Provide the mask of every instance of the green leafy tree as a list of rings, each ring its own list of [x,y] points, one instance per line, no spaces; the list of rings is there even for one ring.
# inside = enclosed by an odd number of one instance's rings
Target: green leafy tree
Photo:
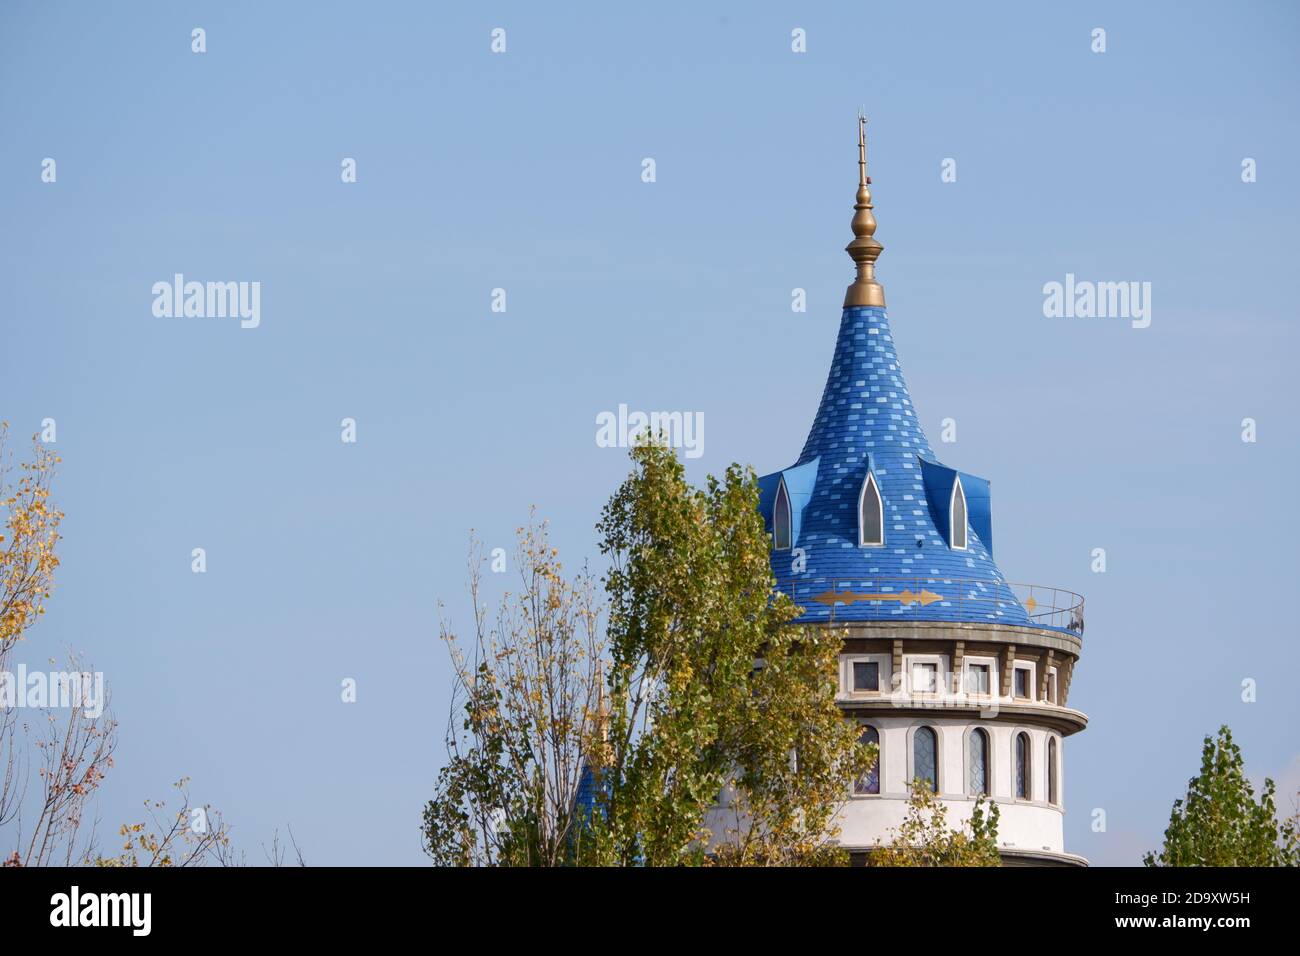
[[[764,645],[762,666],[752,675],[750,692],[739,726],[739,750],[735,758],[736,774],[719,811],[711,814],[716,832],[710,860],[719,865],[843,865],[849,857],[834,839],[839,830],[834,821],[854,781],[878,759],[877,745],[855,746],[855,738],[862,729],[843,717],[836,702],[838,660],[845,634],[837,629],[775,627]]]
[[[960,829],[951,828],[946,821],[947,808],[926,782],[919,779],[911,782],[907,814],[902,824],[894,831],[888,844],[870,852],[868,865],[886,867],[980,867],[999,866],[1001,862],[997,846],[999,807],[982,796],[977,798],[969,821]]]
[[[706,818],[726,784],[733,783],[740,812],[713,859],[717,862],[800,862],[832,845],[834,812],[872,756],[856,744],[856,728],[841,715],[834,698],[840,637],[790,626],[799,609],[773,587],[769,541],[758,508],[758,484],[752,471],[732,464],[721,479],[710,477],[705,490],[692,489],[674,452],[651,441],[633,449],[634,470],[605,507],[598,530],[612,566],[606,578],[610,664],[610,759],[602,779],[607,794],[600,847],[602,862],[678,865],[707,859]]]
[[[1217,738],[1204,737],[1200,775],[1190,780],[1186,798],[1175,800],[1160,852],[1145,854],[1144,863],[1149,866],[1300,866],[1300,837],[1295,816],[1279,822],[1274,801],[1275,783],[1266,777],[1259,800],[1244,773],[1242,754],[1226,724],[1219,729]]]
[[[799,611],[772,587],[769,543],[758,508],[758,487],[752,471],[733,466],[701,491],[688,485],[675,454],[657,443],[633,449],[633,471],[606,506],[598,529],[611,567],[606,577],[607,623],[601,633],[587,578],[567,583],[555,555],[535,528],[523,534],[517,564],[523,575],[520,591],[489,624],[478,596],[480,554],[470,561],[476,635],[467,648],[444,624],[455,670],[453,716],[447,737],[449,758],[424,813],[422,830],[426,852],[440,865],[592,865],[791,864],[832,862],[843,857],[834,844],[836,812],[876,752],[856,744],[857,727],[843,718],[835,702],[837,660],[843,635],[790,624]],[[596,808],[574,808],[585,773],[595,774]]]

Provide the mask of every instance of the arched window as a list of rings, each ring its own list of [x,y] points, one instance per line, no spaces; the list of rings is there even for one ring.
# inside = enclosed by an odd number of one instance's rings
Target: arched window
[[[1049,737],[1047,752],[1047,777],[1048,801],[1054,805],[1058,804],[1057,765],[1057,746],[1055,737]]]
[[[883,503],[873,474],[869,472],[861,490],[859,504],[860,526],[860,545],[869,546],[879,546],[884,544],[883,515]]]
[[[950,505],[950,545],[953,549],[962,550],[967,549],[967,529],[968,521],[966,500],[959,476],[954,483]]]
[[[968,750],[969,772],[968,777],[969,791],[971,795],[988,795],[989,763],[989,739],[986,731],[981,728],[973,728],[968,739]]]
[[[774,510],[773,522],[774,534],[774,547],[779,550],[789,549],[791,545],[791,513],[789,500],[783,479],[778,487]]]
[[[937,739],[934,729],[922,726],[915,731],[913,742],[913,778],[926,782],[932,791],[938,793],[937,750]]]
[[[879,749],[876,759],[868,770],[855,781],[854,790],[855,794],[880,794],[880,774]],[[879,748],[880,738],[879,733],[874,727],[865,726],[858,740],[859,744],[864,746],[874,744]]]
[[[1015,798],[1028,800],[1032,798],[1032,785],[1030,773],[1030,747],[1028,734],[1020,731],[1015,738]]]

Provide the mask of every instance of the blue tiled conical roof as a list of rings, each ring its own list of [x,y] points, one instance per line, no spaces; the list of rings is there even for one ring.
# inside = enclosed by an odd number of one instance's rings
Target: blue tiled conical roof
[[[1029,623],[1026,613],[1009,588],[993,560],[988,481],[944,466],[936,458],[919,423],[898,362],[885,308],[874,306],[851,306],[844,308],[831,368],[818,411],[799,460],[789,468],[760,478],[761,509],[770,531],[778,487],[784,482],[792,513],[792,548],[772,551],[772,565],[779,587],[804,607],[803,622],[894,620]],[[869,470],[874,475],[883,503],[884,545],[859,545],[859,497]],[[959,479],[966,499],[969,522],[966,550],[949,546],[950,500]]]

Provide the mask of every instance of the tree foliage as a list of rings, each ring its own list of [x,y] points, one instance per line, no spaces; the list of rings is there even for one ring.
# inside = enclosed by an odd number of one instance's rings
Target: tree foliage
[[[49,499],[58,456],[33,437],[33,460],[18,463],[18,481],[10,481],[13,470],[12,458],[7,448],[7,423],[0,421],[0,504],[4,512],[3,532],[0,536],[0,662],[44,611],[43,605],[53,588],[54,572],[59,563],[56,550],[63,513],[52,506]]]
[[[1189,781],[1186,798],[1175,800],[1161,850],[1144,856],[1146,866],[1300,866],[1300,836],[1295,815],[1279,822],[1275,804],[1275,783],[1266,777],[1258,802],[1244,771],[1243,757],[1226,725],[1220,727],[1216,738],[1204,737],[1200,774]]]
[[[733,783],[732,822],[713,858],[717,862],[796,862],[831,845],[834,815],[869,756],[856,743],[856,728],[843,718],[834,700],[839,639],[790,627],[799,610],[773,587],[769,541],[758,508],[758,486],[753,471],[734,465],[700,491],[689,486],[677,456],[661,443],[647,442],[632,449],[634,470],[605,507],[599,527],[602,552],[612,560],[608,575],[611,724],[610,764],[605,770],[605,862],[677,865],[707,858],[706,816],[717,803],[724,784]]]
[[[70,865],[82,862],[94,849],[93,834],[81,834],[90,802],[112,766],[117,726],[107,706],[94,718],[75,703],[61,716],[54,705],[28,708],[22,720],[16,697],[26,689],[18,686],[9,665],[15,649],[43,614],[53,588],[62,513],[50,500],[59,457],[33,435],[31,457],[15,465],[8,445],[7,423],[0,422],[0,579],[0,709],[0,837],[6,844],[4,866]],[[68,653],[68,673],[88,672],[79,655]]]
[[[518,529],[515,559],[520,588],[516,595],[505,594],[491,621],[481,595],[482,545],[471,540],[470,589],[475,631],[467,646],[445,620],[440,631],[453,663],[452,713],[445,739],[449,760],[439,774],[434,796],[425,807],[421,829],[425,851],[437,865],[555,866],[570,861],[585,833],[575,826],[575,800],[586,755],[594,749],[601,689],[598,613],[591,579],[584,574],[568,582],[543,523]]]
[[[16,695],[26,691],[17,685],[10,668],[11,655],[42,615],[53,588],[63,513],[52,505],[51,496],[59,456],[33,435],[31,458],[15,465],[7,444],[7,423],[0,422],[0,635],[0,811],[1,867],[95,864],[100,865],[194,865],[202,862],[231,863],[228,831],[210,807],[191,808],[185,780],[177,785],[185,798],[176,816],[164,823],[157,815],[164,803],[147,803],[156,832],[141,823],[123,825],[119,832],[125,841],[120,855],[105,857],[97,846],[92,803],[114,762],[118,736],[107,689],[93,716],[84,699],[50,699],[43,705],[25,707],[28,716],[21,718]],[[91,677],[91,668],[74,652],[67,653],[65,675]],[[204,822],[213,813],[215,826],[193,827],[192,815],[201,809]]]
[[[999,811],[996,803],[989,801],[982,795],[977,798],[970,819],[959,829],[950,827],[946,821],[947,808],[926,782],[919,779],[910,784],[908,808],[904,822],[894,831],[888,844],[870,853],[868,865],[884,867],[978,867],[999,866],[1001,862],[997,846]]]
[[[836,844],[836,817],[853,782],[879,758],[877,745],[859,746],[856,741],[861,728],[844,718],[836,702],[838,660],[845,634],[837,629],[774,627],[764,645],[762,666],[750,677],[750,692],[740,713],[735,772],[720,811],[711,815],[716,829],[711,860],[724,865],[839,865],[847,862],[847,854]]]
[[[843,718],[835,702],[836,670],[842,635],[792,626],[798,610],[774,589],[754,473],[734,465],[702,490],[690,486],[673,451],[650,441],[632,450],[633,470],[605,507],[597,530],[610,565],[605,581],[607,622],[598,641],[586,579],[574,587],[526,547],[523,565],[530,569],[518,601],[554,614],[525,613],[516,626],[485,628],[481,613],[471,661],[458,656],[456,638],[443,630],[453,648],[458,731],[448,736],[449,759],[423,816],[425,850],[440,864],[624,865],[753,864],[824,862],[836,859],[834,820],[854,780],[876,755],[857,744],[857,728]],[[594,812],[573,811],[584,769],[593,776]],[[477,601],[478,578],[471,572],[471,592]]]
[[[112,856],[94,855],[93,864],[100,867],[129,867],[186,868],[212,862],[222,865],[234,865],[228,827],[223,821],[220,814],[209,805],[192,806],[187,777],[172,784],[181,796],[180,805],[174,812],[166,813],[166,801],[145,801],[144,807],[149,820],[122,825],[117,833],[123,840],[120,852]]]

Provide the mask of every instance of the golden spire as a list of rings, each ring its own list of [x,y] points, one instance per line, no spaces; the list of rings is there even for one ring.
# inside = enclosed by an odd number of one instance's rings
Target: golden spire
[[[606,700],[603,673],[603,661],[598,659],[596,667],[596,682],[598,686],[598,698],[595,719],[595,738],[593,742],[592,753],[588,755],[588,763],[598,767],[606,765],[610,758],[609,740],[610,720],[610,711]]]
[[[603,678],[603,662],[598,662],[597,667],[598,696],[597,715],[597,729],[603,743],[608,739],[609,723],[610,712],[605,698],[605,686]]]
[[[885,306],[883,288],[875,278],[875,262],[884,248],[874,237],[876,225],[869,187],[871,181],[866,171],[866,117],[860,109],[858,117],[859,137],[859,184],[856,197],[855,212],[851,226],[855,237],[846,247],[846,251],[856,264],[857,274],[855,280],[847,289],[843,306]]]

